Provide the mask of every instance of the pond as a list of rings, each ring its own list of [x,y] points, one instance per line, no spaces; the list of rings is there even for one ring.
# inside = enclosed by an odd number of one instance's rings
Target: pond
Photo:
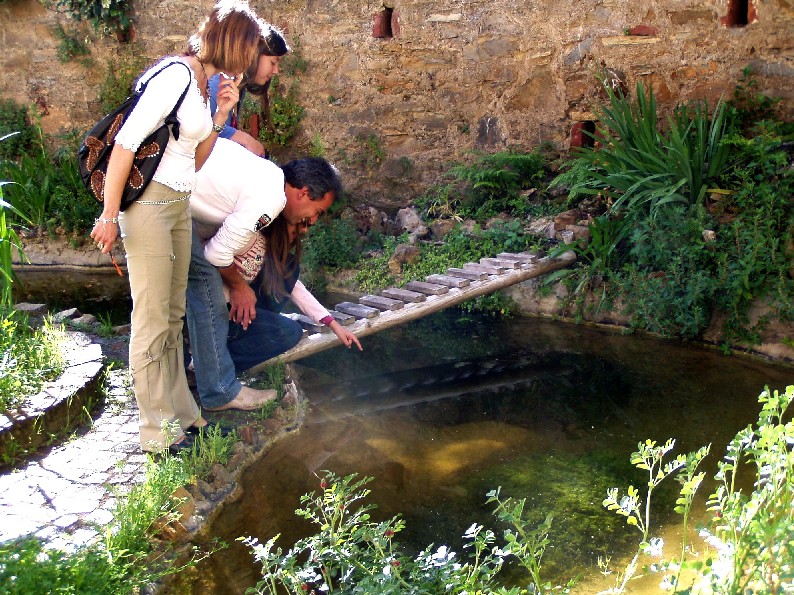
[[[610,556],[617,571],[636,547],[640,533],[601,506],[608,487],[642,486],[646,480],[628,462],[639,441],[677,439],[675,454],[713,444],[706,470],[711,479],[727,444],[739,429],[758,420],[758,395],[765,386],[781,390],[794,381],[793,369],[742,356],[730,356],[699,346],[538,319],[485,320],[448,311],[365,338],[363,354],[336,348],[292,364],[310,403],[304,427],[294,435],[280,442],[244,475],[242,499],[226,507],[209,531],[229,544],[229,548],[207,559],[189,579],[186,574],[174,592],[238,594],[257,583],[258,569],[248,548],[235,540],[244,535],[264,541],[280,533],[279,545],[285,549],[312,528],[294,514],[303,494],[318,490],[323,470],[373,477],[368,502],[378,505],[373,516],[379,520],[401,514],[408,526],[397,538],[412,553],[432,544],[446,544],[462,554],[462,535],[474,521],[501,532],[486,502],[486,493],[501,485],[502,495],[527,499],[527,511],[540,522],[549,511],[555,514],[542,570],[548,580],[561,581],[583,572],[579,593],[594,593],[611,583],[597,572],[597,558]],[[655,496],[654,530],[674,546],[680,542],[680,518],[671,512],[678,485],[672,483]],[[633,583],[633,592],[658,592],[659,577]],[[714,484],[703,485],[695,516],[705,518],[704,503]]]

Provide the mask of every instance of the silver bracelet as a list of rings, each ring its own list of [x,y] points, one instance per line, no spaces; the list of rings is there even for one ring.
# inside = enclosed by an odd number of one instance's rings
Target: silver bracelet
[[[100,218],[95,219],[95,224],[99,223],[108,224],[108,223],[113,224],[117,224],[118,222],[118,217],[108,218],[104,218],[100,217]]]

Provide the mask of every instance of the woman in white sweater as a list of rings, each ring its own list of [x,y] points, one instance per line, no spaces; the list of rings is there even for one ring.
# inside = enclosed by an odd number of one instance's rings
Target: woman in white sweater
[[[143,451],[159,452],[166,448],[176,452],[190,443],[185,435],[205,423],[187,384],[183,363],[182,330],[191,241],[191,223],[188,199],[195,186],[196,172],[205,162],[230,111],[238,101],[237,79],[257,58],[258,45],[263,33],[263,24],[245,4],[225,1],[217,5],[190,41],[188,52],[184,56],[166,58],[143,74],[139,82],[146,81],[164,65],[171,64],[153,78],[117,136],[106,175],[103,210],[91,233],[101,252],[109,253],[120,229],[124,244],[133,305],[129,359],[134,391],[140,414],[140,441]],[[122,190],[130,174],[134,155],[144,138],[161,125],[187,86],[187,92],[177,113],[179,136],[172,133],[159,166],[141,198],[121,213],[120,206]],[[217,111],[211,115],[207,79],[220,71],[226,74],[217,98]]]

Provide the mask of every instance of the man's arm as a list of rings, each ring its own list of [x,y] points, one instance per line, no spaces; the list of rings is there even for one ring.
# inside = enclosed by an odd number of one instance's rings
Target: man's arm
[[[229,289],[229,299],[231,306],[229,318],[235,322],[241,324],[244,330],[247,330],[248,326],[256,318],[256,295],[254,291],[239,273],[234,264],[219,269],[222,279]]]

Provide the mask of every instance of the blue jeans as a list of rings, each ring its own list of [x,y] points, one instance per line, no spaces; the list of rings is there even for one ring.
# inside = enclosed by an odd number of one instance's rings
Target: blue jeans
[[[197,387],[202,405],[211,408],[220,407],[234,399],[241,390],[241,384],[237,378],[237,372],[246,370],[291,348],[300,340],[302,329],[298,323],[271,310],[273,303],[257,291],[256,317],[245,331],[240,325],[229,320],[229,310],[223,290],[222,278],[218,269],[204,258],[203,243],[194,232],[187,288],[187,320]],[[256,288],[258,284],[258,277],[251,285]]]

